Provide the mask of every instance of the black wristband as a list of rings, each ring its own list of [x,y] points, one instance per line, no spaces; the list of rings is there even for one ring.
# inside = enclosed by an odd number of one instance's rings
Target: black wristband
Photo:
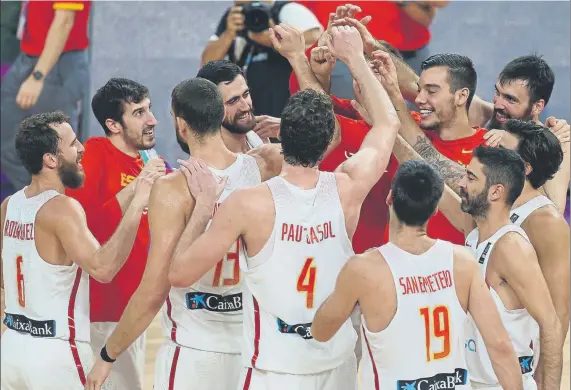
[[[101,350],[100,355],[103,361],[110,363],[112,363],[116,361],[116,359],[111,359],[108,354],[106,349],[106,345],[105,344]]]

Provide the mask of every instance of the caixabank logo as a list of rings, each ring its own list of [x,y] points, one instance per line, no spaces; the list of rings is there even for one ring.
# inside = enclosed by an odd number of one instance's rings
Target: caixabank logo
[[[397,390],[451,390],[456,389],[456,386],[465,385],[467,384],[468,374],[466,369],[457,368],[454,373],[441,373],[432,377],[422,378],[411,380],[401,380],[397,381]]]
[[[281,333],[290,334],[297,334],[306,340],[313,339],[313,337],[311,333],[311,329],[312,323],[298,324],[290,325],[286,323],[282,320],[278,318],[277,321],[278,329]]]
[[[242,293],[232,294],[223,296],[223,295],[201,292],[190,292],[186,294],[187,309],[192,310],[205,310],[213,312],[219,312],[224,313],[242,310]]]
[[[23,315],[5,313],[4,324],[8,328],[23,333],[27,333],[35,337],[55,337],[56,333],[56,325],[55,320],[39,321],[30,319]]]

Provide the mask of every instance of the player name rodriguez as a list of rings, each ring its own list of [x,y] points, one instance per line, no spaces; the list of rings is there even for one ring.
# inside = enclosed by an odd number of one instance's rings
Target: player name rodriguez
[[[281,240],[289,242],[302,242],[303,239],[308,244],[315,244],[331,238],[337,237],[333,231],[331,221],[329,221],[324,223],[309,227],[301,225],[282,223],[282,229]]]
[[[29,223],[23,224],[19,222],[9,220],[5,220],[5,227],[3,232],[4,236],[24,241],[29,241],[34,240],[34,223]]]
[[[425,293],[433,293],[437,291],[452,287],[453,283],[451,274],[449,270],[441,271],[425,276],[415,276],[399,277],[399,283],[402,288],[402,295]]]

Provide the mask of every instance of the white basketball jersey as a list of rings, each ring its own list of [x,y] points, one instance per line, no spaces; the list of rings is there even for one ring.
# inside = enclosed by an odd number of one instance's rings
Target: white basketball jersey
[[[548,198],[542,195],[539,195],[520,206],[516,208],[511,210],[510,215],[510,219],[513,224],[520,226],[527,218],[531,214],[538,209],[543,207],[547,205],[554,205],[552,201]]]
[[[44,204],[60,194],[52,189],[30,198],[26,197],[24,190],[20,190],[11,197],[8,202],[2,241],[2,261],[6,308],[3,323],[9,328],[32,337],[55,338],[72,341],[90,342],[89,293],[89,276],[76,264],[68,266],[51,264],[42,259],[38,253],[35,240],[35,229],[36,215]]]
[[[533,375],[534,354],[530,344],[536,334],[537,324],[525,308],[513,310],[506,309],[499,296],[494,289],[490,288],[491,295],[497,307],[503,324],[509,336],[520,364],[522,372],[525,376]],[[466,359],[470,373],[470,379],[479,383],[490,385],[495,385],[499,383],[494,371],[483,340],[472,318],[469,314],[466,329]],[[516,232],[529,241],[525,232],[518,226],[510,224],[502,227],[488,239],[472,247],[475,252],[476,258],[481,267],[483,277],[485,278],[490,255],[496,242],[508,232]],[[477,243],[479,239],[478,234],[478,229],[474,229],[467,237],[473,243]]]
[[[311,324],[318,308],[333,291],[338,274],[348,259],[354,255],[345,224],[345,218],[338,192],[335,173],[320,172],[316,188],[309,190],[302,190],[280,177],[276,177],[266,182],[271,192],[275,206],[275,223],[271,236],[259,253],[240,262],[245,281],[244,298],[244,332],[243,359],[246,366],[274,372],[300,375],[318,373],[338,367],[354,353],[356,334],[349,318],[329,342],[320,343],[311,337]]]
[[[510,217],[511,222],[516,225],[519,226],[535,211],[545,206],[550,205],[555,206],[551,200],[545,196],[539,195],[520,206],[516,208],[511,210]],[[540,335],[540,331],[539,326],[536,322],[537,325],[533,339],[532,347],[534,351],[534,365],[536,365],[539,359],[540,347],[539,349]]]
[[[243,243],[238,239],[219,263],[190,288],[171,288],[165,304],[162,309],[162,325],[165,336],[180,345],[201,350],[224,353],[240,353],[240,346],[242,315],[242,287],[239,263],[240,249]],[[258,165],[254,157],[242,154],[238,154],[236,161],[230,166],[223,170],[209,169],[219,178],[227,176],[228,180],[215,208],[214,213],[219,205],[233,192],[238,189],[257,185],[261,183],[261,177]]]
[[[362,390],[389,389],[469,389],[468,374],[464,354],[464,331],[466,314],[457,297],[453,269],[453,244],[438,239],[431,248],[421,255],[415,255],[405,251],[390,242],[378,249],[385,259],[391,270],[397,294],[397,309],[395,315],[386,329],[374,333],[368,330],[364,316],[362,316],[362,356],[360,372]]]

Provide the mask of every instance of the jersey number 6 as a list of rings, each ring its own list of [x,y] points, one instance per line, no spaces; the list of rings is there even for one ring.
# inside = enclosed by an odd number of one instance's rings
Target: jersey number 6
[[[446,357],[450,354],[450,343],[449,312],[447,307],[441,305],[433,308],[432,310],[428,307],[420,308],[420,314],[424,319],[426,343],[426,357],[427,361],[442,359]],[[443,350],[434,354],[431,350],[431,341],[433,336],[437,338],[441,338],[443,343]]]
[[[23,257],[19,255],[16,259],[16,273],[18,296],[18,301],[21,307],[25,307],[25,295],[24,276],[22,271]]]
[[[311,265],[314,259],[312,258],[307,258],[300,274],[297,281],[297,292],[306,292],[306,307],[312,310],[314,303],[314,296],[316,273],[316,267]]]

